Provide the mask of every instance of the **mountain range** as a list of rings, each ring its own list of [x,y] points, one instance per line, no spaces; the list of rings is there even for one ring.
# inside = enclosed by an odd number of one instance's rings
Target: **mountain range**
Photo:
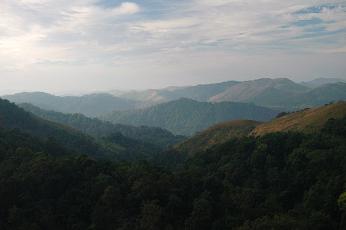
[[[245,81],[232,81],[210,84],[182,87],[170,87],[162,89],[153,89],[141,91],[116,91],[80,96],[56,96],[45,93],[34,92],[32,93],[22,93],[2,96],[2,98],[7,99],[18,104],[23,103],[29,103],[46,110],[51,110],[64,113],[80,113],[90,117],[101,117],[114,111],[125,111],[146,108],[159,104],[186,98],[202,102],[234,102],[251,103],[258,105],[285,111],[291,111],[308,107],[318,106],[333,101],[342,100],[346,100],[346,81],[342,79],[332,79],[322,78],[306,82],[298,83],[285,78],[279,78],[275,79],[267,78]]]
[[[182,136],[178,136],[174,135],[170,132],[161,128],[144,126],[133,126],[118,124],[113,124],[109,122],[102,121],[96,118],[89,118],[82,114],[66,114],[58,112],[44,110],[38,107],[34,106],[30,104],[25,103],[23,104],[19,104],[20,107],[33,114],[43,119],[62,124],[73,128],[93,137],[97,138],[101,138],[115,133],[119,133],[125,137],[141,141],[145,143],[149,143],[161,148],[166,148],[183,140],[185,138]]]
[[[110,131],[105,132],[103,136],[91,136],[89,134],[94,132],[80,131],[81,127],[77,129],[71,126],[68,126],[69,122],[56,123],[57,119],[53,119],[47,120],[37,116],[32,113],[25,110],[6,100],[0,99],[0,127],[5,130],[14,130],[31,136],[37,138],[48,145],[59,146],[63,146],[63,148],[59,147],[56,151],[58,155],[68,152],[76,154],[84,154],[97,159],[122,160],[127,160],[145,157],[150,157],[162,150],[162,145],[167,144],[167,132],[169,137],[172,137],[174,142],[174,136],[166,131],[160,131],[166,135],[166,140],[164,136],[162,141],[158,140],[161,146],[146,142],[139,139],[135,139],[122,134],[119,129],[115,129]],[[98,125],[103,123],[95,121],[89,125]],[[59,115],[64,118],[69,118],[69,115]],[[103,129],[99,127],[95,130]],[[142,130],[142,133],[137,135],[144,135]],[[154,134],[151,138],[155,138]]]
[[[223,121],[239,119],[249,119],[261,121],[266,121],[271,119],[277,115],[278,111],[267,108],[249,104],[233,102],[224,102],[218,103],[204,102],[200,102],[190,99],[183,98],[178,100],[173,101],[157,105],[149,108],[129,111],[117,111],[103,117],[104,120],[109,121],[115,124],[118,123],[139,126],[141,125],[161,127],[170,131],[177,135],[191,135],[208,127],[209,126]]]
[[[249,120],[232,120],[210,127],[187,140],[176,144],[173,148],[164,147],[170,142],[165,138],[176,140],[174,135],[162,129],[114,125],[79,114],[65,114],[44,110],[28,104],[21,104],[22,108],[6,100],[0,100],[0,229],[94,229],[175,229],[180,230],[191,229],[198,230],[221,229],[345,229],[346,193],[345,189],[346,141],[346,102],[337,102],[309,109],[292,112],[282,112],[270,121],[260,122]],[[200,128],[210,121],[231,114],[231,120],[239,116],[266,117],[276,111],[255,105],[235,102],[200,102],[190,99],[180,99],[141,110],[141,116],[153,122],[149,115],[153,115],[158,124],[167,120],[175,125],[182,124],[190,129]],[[161,134],[164,141],[154,142],[145,135],[160,139]],[[131,118],[138,118],[136,114]]]
[[[287,132],[292,132],[313,133],[320,132],[327,122],[331,120],[346,118],[346,101],[341,101],[339,102],[333,103],[318,107],[294,112],[280,114],[278,117],[267,122],[261,122],[250,120],[237,120],[219,123],[204,130],[184,141],[174,146],[177,151],[192,155],[197,153],[206,151],[215,146],[220,145],[234,139],[245,137],[258,137],[280,132],[282,133]]]
[[[117,92],[117,96],[133,100],[140,101],[148,105],[150,105],[176,100],[182,97],[204,102],[220,102],[227,101],[248,103],[252,103],[263,106],[285,110],[293,110],[302,108],[308,106],[322,105],[331,101],[346,99],[345,93],[339,90],[340,91],[330,92],[336,87],[342,88],[344,92],[346,91],[346,80],[333,78],[331,79],[325,78],[321,78],[306,82],[298,83],[286,78],[278,78],[276,79],[266,78],[246,81],[232,81],[210,84],[182,87],[169,87],[164,89],[140,91],[136,91],[121,93]],[[318,91],[319,98],[315,100],[308,97]],[[305,98],[300,103],[298,98]]]
[[[136,108],[137,102],[127,99],[116,97],[109,94],[103,93],[94,94],[81,96],[57,96],[45,93],[40,92],[26,93],[20,93],[12,95],[6,95],[1,97],[17,104],[25,103],[29,103],[39,107],[46,110],[53,110],[58,112],[67,113],[81,113],[91,117],[96,117],[104,114],[109,113],[115,110],[127,110]]]
[[[301,82],[300,84],[310,88],[315,88],[328,84],[337,83],[341,82],[346,83],[346,79],[334,78],[318,78],[309,81]]]

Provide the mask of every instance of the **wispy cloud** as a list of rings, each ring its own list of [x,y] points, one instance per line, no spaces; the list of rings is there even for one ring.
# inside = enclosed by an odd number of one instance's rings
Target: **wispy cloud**
[[[306,1],[306,0],[178,0],[171,1],[157,0],[127,1],[103,0],[0,0],[0,71],[27,70],[44,65],[66,65],[99,64],[105,66],[124,65],[131,69],[135,65],[161,65],[164,61],[167,65],[188,62],[187,57],[191,58],[191,65],[195,64],[192,60],[195,56],[200,62],[209,63],[219,54],[229,60],[236,56],[249,55],[263,55],[301,53],[322,54],[345,53],[346,21],[346,5],[343,1],[325,0]],[[199,66],[191,66],[192,70]],[[214,65],[219,68],[219,64]]]

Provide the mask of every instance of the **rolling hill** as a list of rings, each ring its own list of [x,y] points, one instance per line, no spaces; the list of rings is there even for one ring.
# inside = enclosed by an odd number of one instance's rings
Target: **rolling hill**
[[[200,102],[185,98],[161,104],[145,109],[129,111],[124,111],[114,112],[102,118],[116,124],[116,123],[139,126],[142,125],[160,127],[169,130],[175,134],[184,135],[191,135],[212,125],[220,122],[229,120],[246,119],[264,121],[272,119],[278,112],[270,109],[249,104],[230,102],[214,103]]]
[[[279,78],[275,79],[267,78],[239,82],[235,81],[231,81],[214,84],[210,84],[184,87],[170,87],[163,89],[154,89],[143,91],[135,91],[124,93],[117,93],[117,96],[129,99],[142,101],[143,107],[147,107],[153,105],[183,98],[187,98],[203,102],[234,102],[251,103],[262,106],[283,110],[294,110],[306,107],[319,106],[332,101],[342,100],[346,100],[345,91],[346,93],[345,81],[341,79],[318,79],[304,83],[297,83],[286,78]]]
[[[29,103],[39,107],[43,109],[49,110],[53,110],[58,112],[67,113],[80,113],[91,117],[95,117],[117,110],[126,110],[136,108],[137,102],[132,100],[116,97],[109,94],[95,94],[80,96],[55,96],[50,94],[38,92],[31,93],[20,93],[12,95],[8,95],[1,97],[17,104],[25,103]]]
[[[210,98],[210,101],[217,102],[228,101],[245,102],[250,103],[254,103],[258,105],[274,107],[278,106],[280,101],[284,98],[288,98],[297,94],[305,92],[309,89],[286,78],[272,79],[268,78],[264,78],[251,81],[247,81],[236,84],[230,87],[225,91]]]
[[[52,142],[65,147],[69,151],[78,154],[85,154],[97,158],[109,159],[113,160],[120,159],[127,159],[150,155],[155,153],[158,149],[152,145],[141,142],[124,136],[119,133],[114,133],[101,139],[97,139],[90,136],[70,127],[57,123],[40,118],[5,100],[0,99],[0,127],[5,130],[16,130],[40,139],[45,142]]]
[[[318,106],[335,101],[344,100],[346,100],[346,83],[338,82],[340,83],[336,83],[328,84],[312,89],[307,92],[300,94],[294,96],[282,102],[288,107],[293,108],[302,108]]]
[[[313,132],[322,128],[327,121],[332,118],[336,119],[346,117],[346,102],[342,101],[336,103],[330,104],[320,107],[309,109],[305,109],[301,111],[291,113],[287,115],[273,120],[269,122],[258,125],[251,133],[252,135],[259,136],[270,133],[274,132],[297,131],[309,132]]]
[[[138,127],[126,125],[117,124],[113,124],[109,122],[102,121],[95,118],[90,118],[85,116],[81,114],[66,114],[53,111],[49,111],[41,109],[35,106],[25,103],[27,104],[20,104],[19,106],[41,118],[66,125],[74,128],[84,133],[92,136],[96,138],[100,138],[116,133],[120,133],[126,137],[155,145],[160,148],[164,148],[182,141],[185,137],[174,135],[170,132],[166,130],[159,128],[143,126]]]
[[[203,131],[197,134],[185,141],[179,144],[174,147],[177,151],[185,153],[192,155],[199,152],[202,152],[216,145],[220,145],[226,142],[230,139],[248,135],[257,125],[261,124],[260,122],[249,120],[237,120],[233,121],[223,122],[210,127]]]
[[[100,117],[115,111],[124,111],[138,109],[143,109],[163,103],[178,100],[181,98],[186,98],[201,102],[210,102],[214,103],[223,102],[233,102],[250,103],[279,110],[283,110],[292,111],[306,107],[319,106],[332,101],[345,100],[346,83],[339,79],[318,79],[309,83],[297,83],[285,78],[272,79],[270,78],[263,78],[259,79],[241,82],[237,81],[230,81],[218,83],[183,87],[169,87],[162,89],[153,89],[141,91],[111,91],[108,93],[102,93],[79,96],[55,96],[50,94],[37,92],[31,93],[20,93],[12,95],[7,95],[2,97],[18,104],[25,103],[29,103],[46,110],[51,110],[64,113],[80,113],[90,117]]]
[[[329,104],[324,106],[311,109],[305,109],[300,111],[289,113],[274,119],[268,122],[260,122],[248,120],[240,120],[224,122],[214,125],[195,135],[185,141],[174,146],[174,149],[181,153],[192,155],[205,151],[214,147],[215,146],[223,144],[232,139],[247,136],[262,136],[266,134],[277,132],[298,131],[306,133],[319,132],[329,119],[339,119],[346,118],[346,102],[336,102],[338,103]]]
[[[312,88],[316,88],[325,85],[330,84],[339,83],[341,82],[346,83],[346,79],[334,78],[320,78],[309,81],[299,83],[307,87]]]
[[[142,91],[134,91],[126,92],[121,94],[117,93],[117,97],[118,96],[126,98],[133,100],[142,101],[154,104],[166,102],[183,98],[187,98],[192,99],[198,101],[208,101],[210,97],[211,97],[222,92],[228,88],[234,85],[240,83],[236,81],[228,81],[226,82],[217,83],[211,84],[203,84],[194,86],[180,87],[169,87],[162,89],[153,89]]]

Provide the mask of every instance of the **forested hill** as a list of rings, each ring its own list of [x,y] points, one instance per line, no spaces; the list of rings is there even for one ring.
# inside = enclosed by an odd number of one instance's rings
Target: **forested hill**
[[[230,120],[245,119],[264,121],[272,119],[279,112],[274,110],[250,104],[230,102],[214,103],[200,102],[189,99],[183,98],[178,100],[162,104],[145,109],[128,111],[123,111],[115,112],[103,117],[103,119],[115,123],[134,125],[138,126],[143,125],[160,127],[169,130],[175,134],[186,135],[191,135],[212,125],[217,123]]]
[[[339,102],[333,103],[318,107],[314,108],[308,108],[300,111],[292,112],[266,123],[257,126],[252,132],[252,134],[257,136],[266,134],[274,132],[293,131],[312,132],[320,130],[329,119],[339,119],[346,116],[346,101],[341,101]]]
[[[222,122],[208,128],[200,132],[188,139],[174,146],[174,149],[185,154],[192,155],[196,154],[196,153],[205,151],[213,146],[223,144],[231,139],[238,138],[249,135],[253,129],[261,123],[256,121],[248,120],[233,120],[235,121]]]
[[[119,133],[113,133],[102,139],[96,139],[90,136],[70,127],[40,118],[5,100],[0,99],[0,127],[7,130],[11,130],[15,129],[41,139],[45,142],[52,142],[62,146],[67,149],[77,154],[86,154],[93,157],[107,159],[130,159],[142,156],[148,156],[157,152],[158,150],[155,146],[138,141],[124,136]]]
[[[132,100],[116,97],[109,94],[101,93],[97,94],[93,94],[81,96],[57,96],[45,93],[39,92],[33,92],[31,93],[18,93],[18,94],[2,96],[2,98],[6,99],[10,101],[18,104],[25,103],[29,103],[44,109],[58,111],[56,112],[71,113],[81,113],[88,116],[92,117],[96,117],[104,114],[109,113],[115,110],[125,110],[137,108],[136,107],[137,102]]]
[[[126,230],[159,230],[164,229],[187,230],[219,230],[234,229],[238,230],[267,229],[315,229],[342,230],[346,228],[346,118],[329,120],[320,131],[309,134],[297,133],[278,133],[255,137],[235,138],[206,151],[197,153],[186,162],[181,162],[183,166],[171,172],[145,162],[118,164],[96,161],[84,156],[73,156],[68,154],[63,157],[56,157],[50,152],[50,148],[43,148],[41,143],[24,134],[19,134],[15,131],[0,130],[0,229],[23,230],[67,229],[82,230],[88,229],[95,230],[121,229]]]
[[[203,151],[228,141],[234,138],[238,138],[251,135],[252,136],[259,136],[276,132],[289,132],[298,131],[306,133],[310,133],[319,132],[329,119],[338,119],[346,117],[346,102],[342,101],[314,108],[288,113],[280,113],[277,118],[267,122],[259,122],[248,120],[239,120],[220,123],[209,128],[195,135],[183,142],[176,145],[174,148],[180,152],[183,152],[190,155]]]
[[[162,148],[166,148],[171,145],[173,145],[183,140],[185,137],[174,135],[168,131],[160,128],[151,127],[143,126],[138,127],[126,125],[117,124],[113,124],[109,122],[105,122],[94,118],[90,118],[85,116],[81,114],[65,114],[53,111],[44,110],[30,104],[24,103],[26,104],[20,104],[19,106],[32,113],[44,119],[63,124],[74,128],[97,138],[101,138],[110,135],[114,133],[120,133],[124,136],[130,138],[144,142],[153,144],[157,146]]]

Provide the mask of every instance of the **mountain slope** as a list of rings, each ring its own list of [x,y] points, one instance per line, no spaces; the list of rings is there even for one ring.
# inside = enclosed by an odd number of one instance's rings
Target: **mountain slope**
[[[233,138],[235,138],[248,135],[257,125],[261,124],[260,122],[248,120],[234,120],[236,121],[231,121],[220,123],[209,128],[199,133],[187,140],[175,146],[175,149],[180,152],[187,153],[190,155],[200,152],[202,152],[216,145],[222,144]]]
[[[149,108],[140,110],[115,112],[107,116],[103,117],[103,119],[115,123],[135,125],[143,125],[160,127],[168,130],[176,134],[187,135],[191,135],[212,125],[223,121],[241,119],[246,119],[264,121],[269,120],[274,117],[278,113],[275,111],[270,109],[249,104],[229,102],[215,103],[199,102],[189,99],[181,99],[178,100],[162,104]]]
[[[289,114],[285,116],[275,119],[269,122],[258,125],[252,132],[251,134],[256,136],[260,136],[266,134],[274,132],[295,131],[313,132],[321,128],[328,120],[332,118],[336,119],[346,117],[346,102],[342,101],[344,102],[339,102],[312,109],[307,109]]]
[[[256,105],[270,106],[274,107],[280,105],[279,101],[282,101],[283,98],[288,98],[297,94],[305,92],[309,89],[305,87],[285,78],[277,79],[264,78],[251,81],[247,81],[236,84],[230,87],[223,92],[210,98],[210,101],[216,102],[229,101],[253,103],[258,104]]]
[[[94,118],[89,118],[81,114],[65,114],[57,112],[44,110],[30,104],[20,104],[19,106],[32,113],[44,119],[63,124],[74,128],[94,137],[98,138],[110,135],[116,133],[120,133],[124,136],[129,138],[156,145],[156,146],[164,148],[177,143],[183,140],[183,137],[174,135],[168,131],[160,128],[148,127],[144,126],[138,127],[126,125],[117,124],[113,124],[109,122],[105,122]]]
[[[318,106],[335,101],[344,100],[346,100],[346,83],[338,82],[340,83],[327,84],[313,89],[305,93],[296,95],[292,97],[284,102],[283,102],[286,106],[294,108],[303,108],[307,107]]]
[[[149,144],[145,144],[140,142],[123,136],[119,134],[114,134],[103,139],[98,140],[72,128],[40,118],[5,100],[0,99],[0,128],[7,130],[12,130],[16,129],[22,132],[49,142],[57,142],[57,144],[65,147],[75,153],[84,154],[97,158],[118,159],[124,159],[136,157],[140,155],[148,155],[154,153],[158,150]]]
[[[153,103],[151,104],[166,102],[183,98],[187,98],[192,99],[198,101],[208,101],[210,97],[211,97],[222,92],[231,86],[240,83],[235,81],[227,81],[229,82],[224,82],[212,84],[205,84],[193,86],[183,87],[170,87],[163,89],[154,89],[143,91],[134,91],[121,94],[119,96],[134,100],[149,102]]]
[[[67,96],[61,97],[39,92],[32,93],[20,93],[12,95],[8,95],[1,97],[17,104],[24,103],[29,103],[39,107],[43,109],[66,113],[81,113],[88,116],[93,117],[99,116],[116,110],[125,110],[132,109],[136,107],[137,102],[132,100],[115,97],[109,94],[94,94],[82,96]]]
[[[315,88],[328,84],[338,83],[341,82],[346,83],[346,79],[332,78],[320,78],[309,81],[303,82],[301,84],[307,87],[311,88]]]

